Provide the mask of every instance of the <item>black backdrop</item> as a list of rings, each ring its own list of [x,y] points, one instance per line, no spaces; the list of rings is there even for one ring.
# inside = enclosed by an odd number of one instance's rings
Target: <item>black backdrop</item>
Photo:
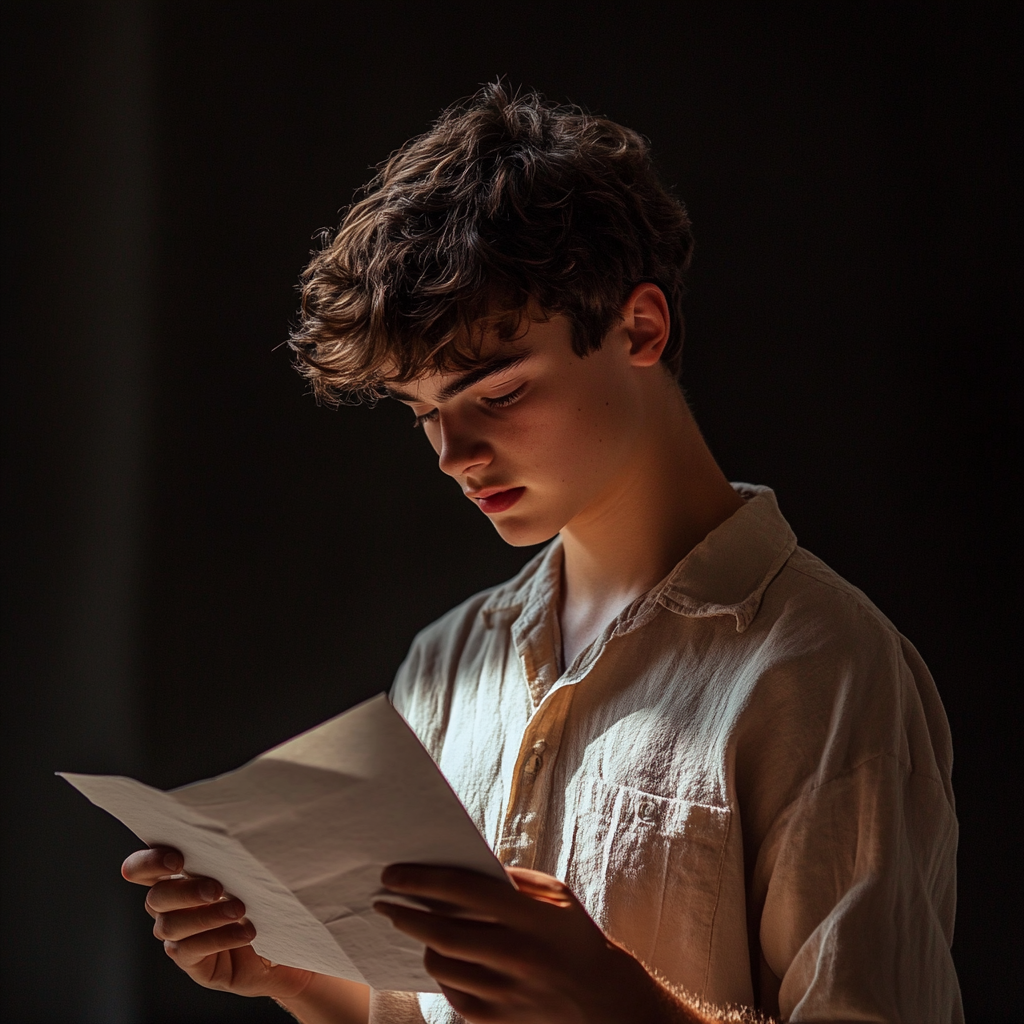
[[[451,101],[499,74],[614,117],[650,136],[664,171],[690,205],[699,244],[689,305],[685,381],[700,420],[729,477],[772,484],[801,541],[866,591],[920,648],[936,677],[953,727],[961,836],[957,958],[969,1020],[1002,1022],[1022,1014],[1015,788],[1018,480],[1014,465],[1020,325],[1020,69],[1015,5],[815,5],[631,4],[599,16],[572,4],[169,4],[8,4],[5,35],[3,355],[4,363],[4,1020],[31,1022],[283,1020],[276,1007],[197,990],[174,970],[148,932],[140,893],[116,877],[133,838],[49,774],[56,769],[127,772],[166,787],[218,772],[386,687],[413,633],[464,596],[512,574],[531,552],[506,548],[445,477],[397,407],[318,409],[291,370],[281,342],[295,307],[294,283],[318,228],[331,224],[369,169]]]

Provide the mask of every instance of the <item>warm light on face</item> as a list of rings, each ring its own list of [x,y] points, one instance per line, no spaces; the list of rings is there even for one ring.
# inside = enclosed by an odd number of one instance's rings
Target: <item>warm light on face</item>
[[[514,342],[491,341],[483,350],[480,371],[427,375],[391,394],[409,405],[438,456],[440,469],[457,480],[465,495],[479,506],[507,542],[516,546],[543,543],[579,517],[597,513],[603,497],[625,483],[641,414],[639,393],[632,385],[627,345],[617,341],[614,331],[599,350],[582,358],[573,353],[571,327],[562,316],[531,323],[526,333]]]

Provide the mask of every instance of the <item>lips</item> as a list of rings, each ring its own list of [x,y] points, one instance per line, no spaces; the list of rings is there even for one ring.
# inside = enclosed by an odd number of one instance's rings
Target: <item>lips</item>
[[[509,489],[489,492],[485,490],[475,495],[469,495],[479,506],[484,513],[489,514],[501,513],[509,509],[518,502],[526,488],[521,486]]]

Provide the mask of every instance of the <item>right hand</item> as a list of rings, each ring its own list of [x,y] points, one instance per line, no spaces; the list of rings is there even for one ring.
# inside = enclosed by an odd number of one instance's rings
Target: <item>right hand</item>
[[[245,996],[267,996],[278,999],[291,999],[301,994],[314,977],[313,972],[271,963],[257,954],[251,945],[256,930],[245,918],[245,906],[235,898],[224,899],[223,887],[213,879],[201,877],[172,877],[183,871],[184,859],[178,851],[165,846],[134,852],[122,864],[122,874],[125,880],[150,887],[145,904],[147,912],[155,919],[154,935],[163,941],[166,954],[196,982],[205,987]]]

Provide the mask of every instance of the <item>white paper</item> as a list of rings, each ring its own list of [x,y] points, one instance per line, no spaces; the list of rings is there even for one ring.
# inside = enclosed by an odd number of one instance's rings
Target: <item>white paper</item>
[[[183,852],[186,873],[217,878],[228,893],[242,900],[257,932],[253,947],[271,961],[366,983],[378,990],[440,991],[423,967],[423,947],[394,928],[371,904],[386,891],[380,885],[380,871],[388,864],[403,862],[467,868],[505,880],[506,874],[426,750],[384,695],[380,695],[263,754],[236,771],[166,793],[125,777],[59,773],[96,805],[116,816],[148,845],[169,845]]]

